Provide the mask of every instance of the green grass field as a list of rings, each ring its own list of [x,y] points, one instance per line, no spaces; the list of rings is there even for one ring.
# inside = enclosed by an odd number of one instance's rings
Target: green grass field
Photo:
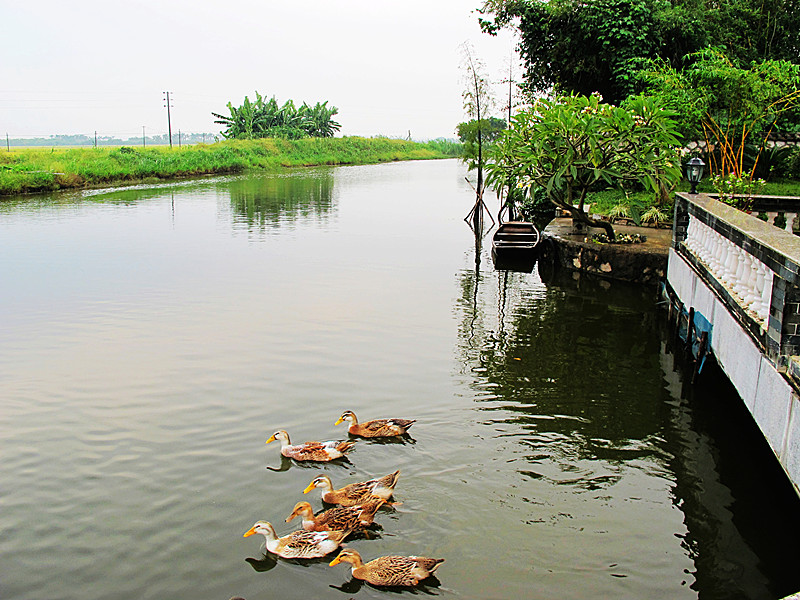
[[[107,185],[157,179],[171,179],[209,174],[239,173],[252,169],[276,169],[291,167],[326,165],[367,164],[403,160],[432,159],[458,156],[460,144],[439,140],[424,143],[385,138],[342,137],[332,138],[230,140],[209,144],[198,144],[181,148],[155,147],[16,149],[11,152],[0,152],[0,195],[8,195]]]

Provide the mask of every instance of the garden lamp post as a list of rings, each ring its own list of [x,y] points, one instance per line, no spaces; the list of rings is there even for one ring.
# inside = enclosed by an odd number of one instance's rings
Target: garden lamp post
[[[693,157],[688,161],[686,171],[687,178],[691,185],[690,194],[697,194],[697,185],[702,177],[705,164],[699,157]]]

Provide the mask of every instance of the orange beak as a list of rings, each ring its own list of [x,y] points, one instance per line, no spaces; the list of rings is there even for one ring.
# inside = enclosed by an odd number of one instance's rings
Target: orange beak
[[[343,422],[343,419],[340,417],[335,423],[335,425],[338,425]]]
[[[334,560],[329,563],[329,566],[334,566],[340,563],[341,561],[341,554],[334,559]]]
[[[313,480],[304,490],[303,492],[304,494],[309,492],[313,490],[315,487]]]
[[[266,444],[268,444],[276,440],[274,433],[266,442]]]
[[[251,527],[248,531],[243,534],[243,537],[248,537],[256,533],[255,530],[255,526],[253,527]]]

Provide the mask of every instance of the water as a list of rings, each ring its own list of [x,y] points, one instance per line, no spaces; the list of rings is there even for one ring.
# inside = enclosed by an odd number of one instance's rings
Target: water
[[[439,161],[320,169],[18,199],[0,203],[0,384],[2,388],[2,533],[0,537],[0,597],[7,599],[90,599],[375,598],[391,593],[353,582],[345,566],[275,560],[263,555],[263,538],[241,536],[258,518],[272,521],[281,534],[294,529],[283,521],[299,499],[320,500],[301,491],[321,471],[339,485],[401,469],[396,509],[378,513],[375,538],[350,542],[365,558],[394,553],[444,557],[437,579],[411,593],[468,599],[569,598],[774,598],[800,590],[797,502],[729,387],[710,364],[695,387],[687,384],[651,291],[537,270],[530,274],[495,272],[486,247],[476,257],[474,239],[463,221],[473,197],[459,162]],[[389,416],[416,418],[410,438],[394,443],[359,441],[348,462],[311,467],[280,459],[276,445],[263,443],[279,427],[297,441],[347,437],[334,423],[345,408],[365,419]]]

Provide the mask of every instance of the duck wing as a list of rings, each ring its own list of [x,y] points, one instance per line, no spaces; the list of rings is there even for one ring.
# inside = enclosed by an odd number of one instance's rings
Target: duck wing
[[[298,460],[325,461],[329,461],[341,457],[355,443],[347,441],[330,441],[322,442],[312,441],[307,443],[287,447],[283,452],[285,456]]]
[[[376,419],[363,423],[360,427],[360,434],[366,437],[379,437],[403,435],[406,431],[415,421],[406,419]]]
[[[313,532],[302,530],[298,530],[280,539],[278,545],[273,552],[285,558],[313,558],[325,556],[337,548],[341,538],[338,540],[328,535],[328,532]]]

